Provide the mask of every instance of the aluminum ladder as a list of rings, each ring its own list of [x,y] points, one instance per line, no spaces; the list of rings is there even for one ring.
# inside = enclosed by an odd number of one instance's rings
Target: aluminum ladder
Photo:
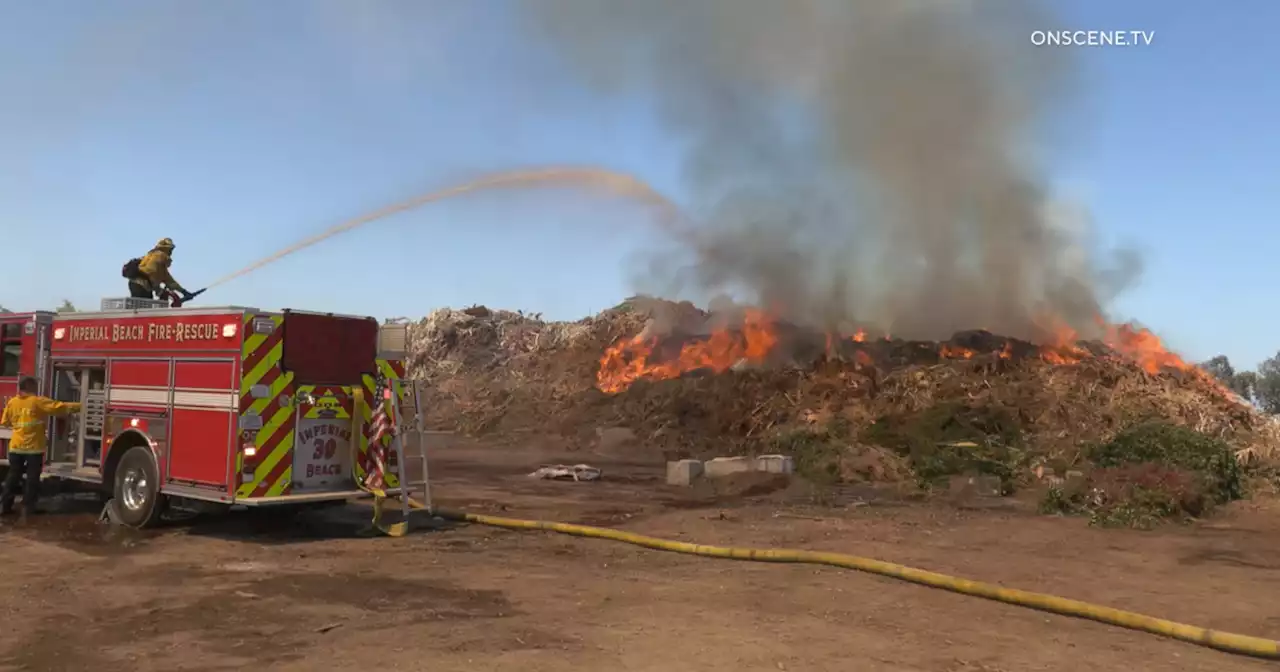
[[[384,527],[383,531],[396,537],[407,532],[411,512],[417,503],[430,514],[433,508],[429,478],[427,433],[424,429],[423,396],[423,382],[406,377],[396,382],[380,377],[377,386],[380,398],[373,402],[382,404],[390,422],[392,439],[387,459],[395,462],[384,466],[396,475],[398,486],[387,493],[391,497],[399,496],[402,516],[400,522]],[[405,361],[409,358],[409,321],[405,318],[388,319],[379,327],[377,357],[382,360]],[[404,394],[394,394],[397,385]]]
[[[429,514],[433,507],[430,487],[426,433],[423,428],[421,381],[409,380],[402,382],[406,393],[395,401],[393,438],[391,447],[395,455],[397,480],[403,520],[406,525],[410,519],[411,499],[421,503]]]

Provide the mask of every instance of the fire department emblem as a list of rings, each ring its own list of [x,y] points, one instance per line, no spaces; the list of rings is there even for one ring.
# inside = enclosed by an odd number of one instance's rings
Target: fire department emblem
[[[316,417],[328,419],[336,418],[339,414],[341,407],[340,403],[333,395],[325,395],[316,399],[313,405]]]

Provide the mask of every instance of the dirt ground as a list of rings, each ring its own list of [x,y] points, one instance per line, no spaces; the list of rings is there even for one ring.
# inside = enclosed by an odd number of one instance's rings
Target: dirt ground
[[[1055,670],[1265,670],[1276,666],[1161,638],[837,569],[713,560],[652,551],[612,542],[471,526],[423,530],[401,539],[360,537],[369,509],[357,504],[284,522],[246,513],[176,523],[143,535],[95,523],[92,501],[63,497],[24,528],[7,521],[0,535],[0,670],[328,670],[367,665],[380,670],[651,670],[655,672],[769,670],[996,672]],[[1091,529],[1084,521],[1036,516],[1015,502],[910,502],[856,489],[824,495],[819,506],[806,489],[775,480],[738,484],[733,493],[667,488],[658,463],[629,464],[600,456],[570,456],[604,468],[605,480],[594,483],[537,482],[524,475],[556,456],[517,450],[454,445],[441,450],[433,464],[436,501],[451,508],[606,525],[684,541],[842,551],[1246,634],[1280,637],[1280,506],[1271,501],[1245,503],[1205,524],[1146,532]]]

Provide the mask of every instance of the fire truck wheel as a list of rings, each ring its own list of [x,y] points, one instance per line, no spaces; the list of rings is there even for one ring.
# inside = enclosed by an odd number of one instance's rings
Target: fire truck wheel
[[[116,469],[113,490],[114,514],[119,522],[127,526],[141,528],[150,527],[158,523],[164,511],[164,502],[159,490],[158,470],[150,452],[145,447],[137,446],[128,450],[122,457]]]

